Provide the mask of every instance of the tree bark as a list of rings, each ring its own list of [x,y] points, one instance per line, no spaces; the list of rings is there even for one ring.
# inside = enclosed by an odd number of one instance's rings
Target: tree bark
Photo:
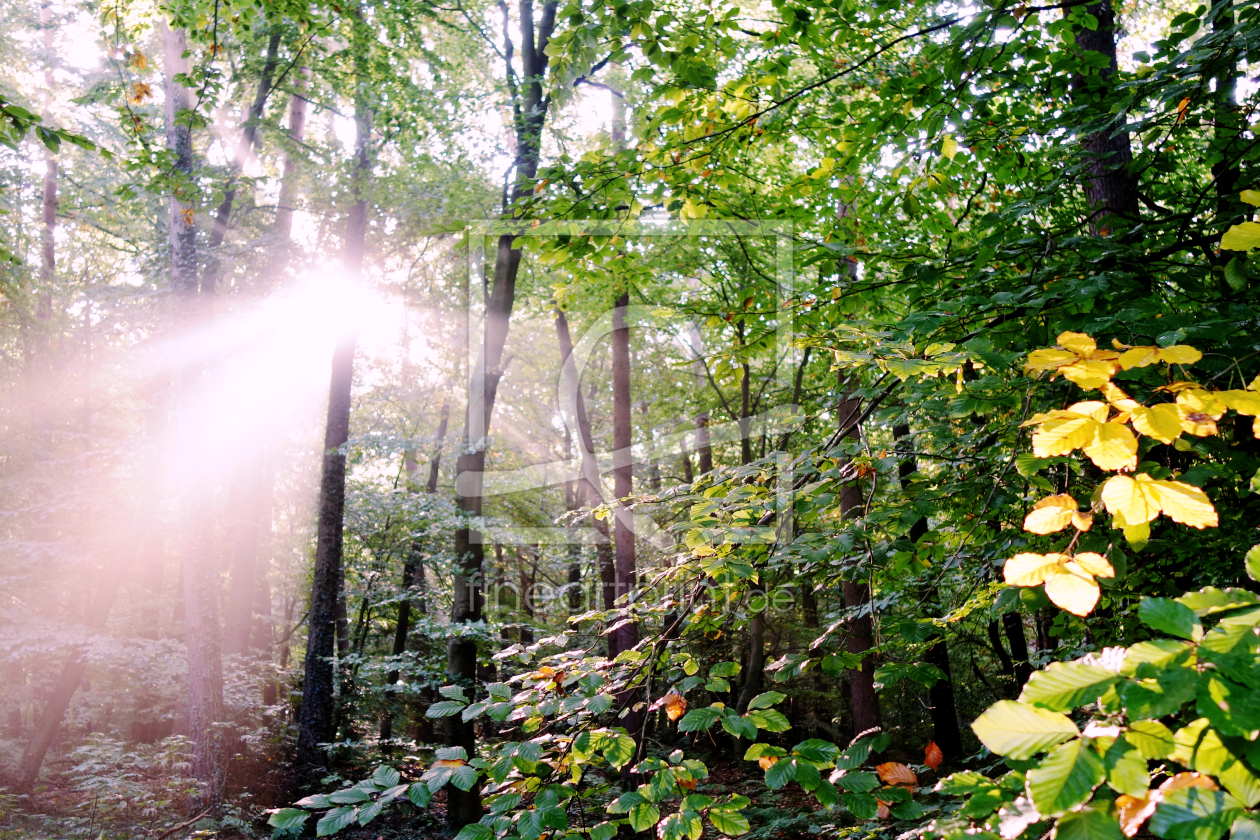
[[[636,587],[636,547],[631,510],[622,503],[633,494],[632,431],[632,404],[630,374],[629,330],[625,318],[630,296],[626,290],[616,299],[613,315],[612,347],[614,492],[617,499],[614,523],[615,557],[615,596],[630,595]],[[628,623],[613,631],[609,638],[610,657],[632,648],[639,642],[638,624]]]
[[[1010,647],[1013,670],[1017,685],[1017,691],[1024,686],[1031,677],[1032,669],[1029,659],[1029,653],[1022,618],[1017,610],[1004,614],[1002,622]]]
[[[846,607],[852,611],[867,610],[866,614],[850,619],[847,646],[850,653],[864,656],[861,668],[850,673],[850,697],[852,709],[854,735],[882,726],[878,697],[874,687],[875,656],[869,652],[874,648],[873,621],[869,611],[871,592],[866,581],[845,581],[844,589]],[[858,479],[854,476],[840,491],[841,516],[846,520],[862,515],[863,499]],[[860,436],[856,421],[861,413],[861,400],[842,396],[837,407],[838,422],[841,429],[852,426],[844,437],[854,440]]]
[[[209,237],[205,268],[201,280],[202,294],[213,295],[223,271],[219,251],[227,231],[231,213],[238,188],[237,179],[247,164],[257,142],[259,125],[266,102],[272,90],[273,80],[278,61],[278,52],[282,31],[278,25],[272,24],[263,65],[256,94],[247,112],[222,199],[217,209]]]
[[[703,412],[698,414],[695,421],[697,434],[697,449],[699,460],[699,470],[702,475],[711,472],[714,466],[709,431],[709,412]]]
[[[264,475],[262,444],[257,442],[247,447],[237,467],[229,500],[230,519],[228,523],[229,545],[231,553],[231,571],[224,640],[224,652],[230,655],[245,656],[250,650],[254,611],[259,577],[258,556],[263,513]]]
[[[503,349],[506,342],[521,257],[511,234],[498,237],[493,283],[486,304],[480,369],[472,372],[469,394],[479,393],[479,408],[470,400],[465,417],[464,452],[456,462],[460,489],[455,502],[469,522],[481,519],[486,437],[489,431],[498,384],[504,369]],[[550,103],[543,85],[549,62],[546,48],[553,31],[558,0],[545,0],[541,19],[535,26],[533,0],[519,0],[519,14],[523,76],[518,85],[512,60],[513,46],[508,37],[507,3],[499,3],[503,14],[507,71],[514,90],[513,119],[516,147],[514,160],[515,180],[504,209],[507,216],[516,217],[521,203],[532,194],[540,158],[542,135]],[[480,576],[485,552],[481,535],[465,524],[455,532],[454,551],[458,565],[454,582],[451,624],[476,622],[481,614]],[[471,688],[476,680],[477,646],[473,638],[457,635],[448,642],[448,678]],[[482,813],[480,786],[468,790],[448,789],[448,823],[453,832],[480,820]],[[471,758],[475,751],[475,737],[472,724],[454,716],[445,719],[447,745],[464,747]]]
[[[305,94],[310,82],[311,71],[309,67],[303,67],[297,74],[289,101],[289,112],[288,133],[291,143],[285,152],[275,220],[276,230],[286,244],[291,240],[294,210],[295,183],[300,157],[293,148],[304,140],[308,101]]]
[[[319,744],[332,738],[336,720],[334,652],[347,653],[349,644],[344,593],[343,544],[346,457],[342,449],[349,437],[355,339],[352,335],[342,339],[333,354],[321,480],[316,554],[308,621],[308,635],[302,703],[298,723],[297,759],[299,772],[307,782],[318,779],[325,763]],[[342,261],[347,273],[356,276],[362,273],[367,226],[368,192],[371,181],[372,163],[370,155],[371,112],[368,98],[366,64],[367,35],[361,14],[355,9],[354,26],[356,83],[355,100],[356,143],[350,181],[352,202],[346,222]]]
[[[1140,217],[1137,183],[1129,168],[1132,161],[1130,138],[1127,129],[1097,131],[1084,139],[1083,146],[1087,164],[1086,180],[1083,186],[1089,212],[1090,230],[1096,236],[1108,236],[1118,225],[1135,223]],[[1087,56],[1090,52],[1102,56],[1108,63],[1096,75],[1074,74],[1072,81],[1072,99],[1079,105],[1099,95],[1097,90],[1108,88],[1118,68],[1116,53],[1116,19],[1110,0],[1101,0],[1086,7],[1086,11],[1097,19],[1099,25],[1093,30],[1083,28],[1075,32],[1076,47]],[[1105,109],[1097,109],[1096,119],[1107,119],[1112,115]]]

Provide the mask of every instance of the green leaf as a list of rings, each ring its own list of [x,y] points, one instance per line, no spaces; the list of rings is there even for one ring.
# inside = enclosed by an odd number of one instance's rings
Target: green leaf
[[[869,793],[847,792],[841,795],[842,804],[853,816],[860,820],[870,820],[876,817],[878,810],[878,802],[875,796]]]
[[[332,835],[355,822],[358,808],[348,806],[343,806],[330,811],[319,820],[316,827],[316,837],[322,837]]]
[[[285,808],[272,812],[268,818],[268,825],[282,831],[294,831],[303,827],[311,814],[298,808]]]
[[[1054,840],[1125,840],[1117,819],[1104,812],[1090,808],[1065,814],[1057,823],[1054,832]]]
[[[814,791],[821,783],[821,777],[817,768],[811,763],[801,758],[791,759],[792,763],[796,765],[794,776],[796,782],[806,791]]]
[[[1228,285],[1236,292],[1241,292],[1246,288],[1248,281],[1245,258],[1241,257],[1234,257],[1224,266],[1224,276]]]
[[[453,840],[493,840],[495,833],[493,829],[479,823],[473,823],[464,826],[455,836]]]
[[[749,703],[748,710],[767,709],[785,699],[786,695],[776,691],[769,691],[755,696]]]
[[[376,768],[372,777],[372,782],[380,788],[383,789],[395,787],[399,784],[401,778],[399,773],[395,768],[383,765]]]
[[[976,771],[962,771],[946,777],[938,782],[933,790],[937,792],[953,796],[973,795],[984,790],[990,789],[994,786],[992,781]]]
[[[362,789],[356,787],[337,791],[327,796],[330,802],[340,805],[356,804],[366,802],[370,800],[370,796]]]
[[[1175,746],[1172,731],[1164,724],[1156,720],[1146,720],[1131,723],[1125,737],[1142,755],[1146,760],[1156,760],[1165,758],[1171,754]]]
[[[792,750],[793,754],[804,758],[809,761],[825,765],[833,764],[839,753],[839,748],[834,744],[818,739],[809,739],[796,745]]]
[[[633,807],[629,813],[629,821],[632,828],[636,831],[642,832],[654,827],[659,820],[660,814],[658,807],[654,803],[644,802]]]
[[[749,821],[744,815],[736,811],[711,809],[708,814],[709,820],[715,829],[726,836],[735,836],[747,833],[750,829]]]
[[[1034,769],[1028,771],[1027,778],[1028,791],[1035,807],[1042,815],[1060,815],[1087,801],[1094,790],[1104,779],[1103,763],[1092,750],[1085,746],[1083,740],[1075,739],[1056,748]]]
[[[1248,576],[1254,581],[1260,581],[1260,545],[1255,545],[1245,554],[1245,566]]]
[[[305,808],[328,808],[333,804],[326,794],[315,794],[299,800],[295,803],[297,806]]]
[[[724,707],[709,706],[696,708],[689,711],[679,720],[678,727],[679,732],[702,731],[707,730],[723,716]]]
[[[1066,715],[1014,701],[1004,700],[989,707],[972,725],[972,729],[984,745],[996,754],[1020,760],[1030,758],[1037,753],[1050,748],[1080,734],[1078,729]]]
[[[381,813],[385,803],[377,801],[360,808],[357,817],[357,821],[360,826],[365,826]]]
[[[732,710],[728,709],[726,714],[722,717],[722,726],[724,730],[735,736],[751,740],[757,738],[757,727],[751,720],[737,715]]]
[[[788,754],[785,749],[767,744],[761,743],[754,743],[745,751],[744,760],[756,760],[764,756],[784,757]]]
[[[1193,610],[1183,604],[1163,598],[1144,597],[1139,606],[1139,617],[1142,622],[1153,629],[1181,638],[1196,641],[1202,638],[1204,632],[1200,620]]]
[[[603,754],[605,758],[614,768],[619,769],[631,760],[635,753],[636,746],[632,737],[623,733],[609,733],[603,749]]]
[[[1235,821],[1231,828],[1230,840],[1260,840],[1260,823],[1252,818],[1244,817]]]
[[[1260,223],[1250,222],[1244,222],[1232,226],[1228,229],[1222,238],[1220,247],[1224,250],[1246,251],[1260,244]]]
[[[642,794],[635,791],[631,791],[621,795],[608,806],[607,811],[611,814],[622,814],[627,813],[636,806],[647,801]]]
[[[612,822],[605,821],[593,826],[590,830],[589,834],[590,840],[610,840],[617,835],[617,824]]]
[[[839,803],[840,799],[840,795],[835,785],[823,779],[813,792],[816,799],[823,807],[829,808]]]
[[[407,793],[408,798],[417,808],[425,808],[431,799],[433,793],[430,789],[428,785],[422,782],[418,782],[411,785]]]
[[[732,661],[718,663],[711,667],[709,671],[709,678],[733,677],[738,675],[741,669],[740,663]]]
[[[1130,743],[1122,734],[1107,749],[1103,756],[1103,762],[1106,772],[1108,785],[1117,792],[1140,798],[1145,797],[1151,783],[1146,761],[1141,752]]]
[[[476,784],[478,777],[476,769],[468,765],[463,765],[452,768],[451,779],[451,783],[456,787],[464,791],[469,791]]]
[[[794,780],[796,771],[796,764],[794,760],[779,760],[765,770],[765,783],[771,790],[777,790]]]
[[[784,715],[776,710],[770,709],[758,709],[747,713],[744,717],[753,722],[757,728],[772,732],[783,732],[791,728],[790,723]]]
[[[1193,610],[1199,617],[1260,604],[1260,596],[1243,589],[1231,587],[1223,589],[1208,586],[1195,592],[1186,593],[1175,600]]]
[[[1217,840],[1244,812],[1243,803],[1225,791],[1190,787],[1167,792],[1150,820],[1150,830],[1158,836],[1172,840]]]
[[[440,701],[431,705],[426,712],[426,717],[435,719],[452,716],[461,713],[466,704],[462,702],[450,700]]]
[[[1098,666],[1078,662],[1050,663],[1048,668],[1034,672],[1019,697],[1020,702],[1027,703],[1058,712],[1067,711],[1094,701],[1104,693],[1109,686],[1119,679],[1119,675]]]
[[[863,770],[856,772],[846,772],[836,780],[836,784],[841,788],[847,791],[862,793],[870,792],[880,786],[879,778],[874,774]]]

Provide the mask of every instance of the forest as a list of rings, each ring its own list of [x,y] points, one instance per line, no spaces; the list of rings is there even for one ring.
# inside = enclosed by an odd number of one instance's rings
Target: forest
[[[1260,262],[1260,0],[511,0],[5,0],[0,18],[0,839],[551,840],[874,838],[889,840],[1260,840]]]

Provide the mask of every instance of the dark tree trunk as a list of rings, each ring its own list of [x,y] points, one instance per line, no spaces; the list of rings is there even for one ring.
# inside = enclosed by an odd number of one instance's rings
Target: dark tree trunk
[[[1140,215],[1137,182],[1128,169],[1133,159],[1128,129],[1116,130],[1105,130],[1085,137],[1083,144],[1087,165],[1086,181],[1083,185],[1090,217],[1090,230],[1097,236],[1107,236],[1119,226],[1135,224]],[[1077,103],[1089,102],[1109,87],[1118,67],[1116,56],[1116,19],[1110,0],[1102,0],[1086,7],[1086,11],[1098,20],[1096,29],[1081,29],[1075,32],[1076,47],[1085,55],[1092,53],[1103,57],[1108,65],[1093,75],[1076,74],[1072,81],[1072,98]],[[1100,108],[1095,116],[1100,120],[1112,117],[1108,109]]]
[[[614,492],[617,498],[614,527],[615,550],[615,597],[629,596],[636,587],[636,550],[632,511],[621,503],[633,494],[632,431],[632,403],[630,377],[629,329],[625,319],[629,300],[628,292],[623,292],[615,302],[611,340],[612,353],[613,407],[613,466]],[[621,626],[609,636],[610,655],[615,656],[622,651],[631,649],[639,642],[638,624],[628,623]]]
[[[956,761],[961,758],[963,749],[947,642],[944,635],[938,632],[928,642],[925,661],[941,670],[945,677],[929,687],[929,710],[933,725],[933,740],[943,753],[947,761]],[[910,478],[918,471],[917,460],[912,454],[906,454],[899,463],[899,480],[903,494],[909,489]],[[893,437],[903,451],[911,447],[909,425],[894,425]],[[908,537],[916,545],[927,534],[928,522],[922,517],[912,525]],[[934,586],[922,592],[921,603],[933,604],[941,599]]]
[[[209,238],[205,269],[202,276],[201,287],[203,294],[214,294],[222,272],[219,250],[226,235],[233,205],[238,189],[237,179],[247,164],[257,141],[259,125],[266,102],[272,90],[273,80],[278,61],[278,53],[282,32],[278,25],[272,25],[255,98],[248,110],[223,196],[215,215]]]
[[[882,726],[878,697],[874,687],[875,656],[871,652],[874,647],[873,622],[869,609],[871,594],[869,586],[864,580],[845,581],[844,590],[846,608],[852,611],[866,610],[865,614],[850,619],[847,646],[850,653],[864,656],[861,668],[850,673],[850,697],[855,735]],[[840,494],[841,517],[849,519],[862,515],[863,501],[859,480],[855,477],[842,487]],[[855,439],[860,436],[856,421],[861,413],[861,400],[842,397],[837,407],[838,422],[841,429],[849,428],[845,438]]]
[[[1007,612],[1003,617],[1003,624],[1010,648],[1014,676],[1017,684],[1017,691],[1023,687],[1031,677],[1032,669],[1029,659],[1029,654],[1023,621],[1018,611]]]
[[[702,412],[696,417],[697,449],[699,460],[699,470],[702,475],[711,472],[714,467],[709,432],[709,412]]]
[[[79,651],[68,654],[44,707],[36,720],[22,757],[15,788],[18,793],[29,794],[32,790],[48,750],[56,736],[74,694],[85,676],[88,661]],[[90,605],[85,624],[88,629],[95,631],[104,627],[121,582],[120,575],[107,573]]]
[[[318,744],[332,740],[336,723],[334,653],[347,653],[349,644],[344,592],[343,545],[346,457],[342,449],[349,436],[355,338],[351,336],[341,339],[333,354],[321,480],[316,553],[309,610],[307,651],[304,666],[303,696],[298,722],[297,761],[300,775],[309,783],[320,778],[325,758]],[[371,117],[366,88],[366,32],[360,13],[354,13],[357,86],[355,98],[356,145],[351,180],[352,203],[347,217],[342,262],[352,276],[362,273],[367,226],[367,194],[371,181],[370,133]]]

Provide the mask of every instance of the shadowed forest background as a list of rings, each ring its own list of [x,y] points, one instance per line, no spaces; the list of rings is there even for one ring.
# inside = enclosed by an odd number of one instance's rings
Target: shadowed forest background
[[[1006,2],[559,0],[172,0],[10,0],[0,17],[0,838],[345,837],[558,840],[748,837],[1260,839],[1260,271],[1251,264],[1260,202],[1260,8],[1254,0]]]

